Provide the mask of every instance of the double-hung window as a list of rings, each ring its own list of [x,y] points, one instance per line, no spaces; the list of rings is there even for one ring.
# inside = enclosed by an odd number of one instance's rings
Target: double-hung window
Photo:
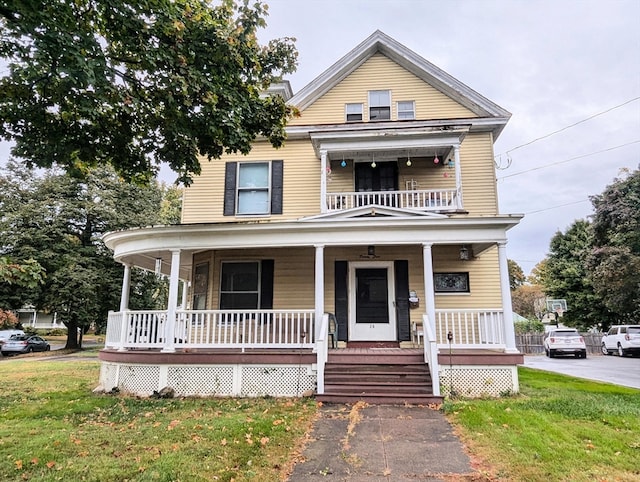
[[[357,122],[363,120],[363,103],[350,103],[345,105],[346,117],[346,122]]]
[[[265,259],[258,261],[225,261],[221,262],[220,279],[220,293],[219,302],[221,310],[239,310],[272,309],[273,301],[274,259]]]
[[[256,162],[254,163],[239,163],[238,168],[237,201],[237,214],[243,215],[250,214],[268,214],[270,211],[270,171],[268,162]]]
[[[256,309],[259,307],[260,281],[260,262],[223,262],[221,268],[220,309]]]
[[[411,120],[415,119],[415,105],[414,101],[398,101],[397,104],[397,116],[398,120]]]
[[[278,214],[282,214],[283,166],[283,161],[279,160],[272,161],[246,162],[226,162],[225,175],[224,216],[230,216],[238,215],[242,216]]]
[[[369,91],[369,121],[387,120],[391,119],[391,94],[389,90],[378,90],[374,91]]]

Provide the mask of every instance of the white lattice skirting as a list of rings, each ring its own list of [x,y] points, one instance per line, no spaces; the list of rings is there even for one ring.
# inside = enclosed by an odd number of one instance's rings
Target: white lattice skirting
[[[146,365],[102,362],[99,385],[107,392],[116,387],[122,392],[142,396],[148,396],[166,387],[172,388],[177,396],[232,396],[253,397],[262,396],[285,397],[297,397],[308,391],[315,391],[317,379],[314,365],[214,365]]]
[[[471,398],[485,397],[495,397],[518,392],[519,388],[517,366],[489,366],[475,365],[471,366],[459,365],[446,366],[441,364],[439,373],[441,389],[441,395],[446,396],[454,395]]]

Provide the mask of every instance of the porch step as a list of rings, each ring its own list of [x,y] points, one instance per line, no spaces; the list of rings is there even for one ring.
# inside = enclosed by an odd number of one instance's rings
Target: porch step
[[[326,393],[317,395],[318,400],[327,403],[353,403],[361,400],[375,404],[420,404],[441,403],[444,398],[433,395],[432,383],[428,366],[424,361],[423,355],[418,351],[401,350],[337,350],[330,352],[325,369],[324,385]]]

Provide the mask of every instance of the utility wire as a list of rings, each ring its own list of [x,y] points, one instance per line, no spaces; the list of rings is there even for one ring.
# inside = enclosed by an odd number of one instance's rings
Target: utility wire
[[[533,168],[521,171],[507,175],[497,178],[497,180],[500,180],[519,175],[525,173],[565,163],[590,156],[607,152],[624,147],[637,143],[640,143],[640,139],[609,148],[585,154],[568,159],[547,164]]]
[[[627,101],[621,104],[615,106],[603,111],[597,113],[579,121],[555,131],[545,135],[532,140],[526,143],[517,146],[508,150],[503,153],[507,155],[516,150],[529,145],[540,140],[544,139],[578,125],[599,116],[607,113],[613,110],[617,109],[640,99],[640,95]],[[497,157],[501,156],[502,154],[499,154]]]
[[[542,212],[555,209],[566,206],[578,204],[589,201],[589,199],[582,199],[584,200],[576,201],[572,202],[554,206],[537,210],[531,211],[524,213],[526,215]]]

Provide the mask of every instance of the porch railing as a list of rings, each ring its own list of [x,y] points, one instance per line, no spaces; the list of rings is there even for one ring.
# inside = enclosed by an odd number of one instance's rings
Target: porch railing
[[[314,310],[178,310],[174,330],[174,339],[172,344],[165,343],[166,315],[166,311],[135,311],[113,312],[109,314],[106,342],[106,347],[122,349],[133,348],[163,348],[167,346],[184,348],[314,348]]]
[[[396,191],[350,192],[327,193],[326,199],[328,212],[334,212],[373,204],[382,206],[425,211],[453,210],[462,209],[456,189],[447,189],[443,190],[418,190]]]
[[[440,396],[439,366],[438,359],[438,351],[436,338],[427,315],[423,315],[423,327],[424,353],[425,361],[428,365],[432,381],[432,388],[434,396]]]
[[[452,335],[451,348],[481,348],[502,349],[506,348],[503,314],[503,309],[486,309],[482,310],[466,309],[450,310],[436,309],[435,336],[439,347],[449,347],[447,336],[450,331]]]
[[[317,394],[324,394],[324,378],[325,366],[328,359],[329,333],[329,314],[325,313],[322,318],[319,333],[319,337],[316,344],[317,352]]]

